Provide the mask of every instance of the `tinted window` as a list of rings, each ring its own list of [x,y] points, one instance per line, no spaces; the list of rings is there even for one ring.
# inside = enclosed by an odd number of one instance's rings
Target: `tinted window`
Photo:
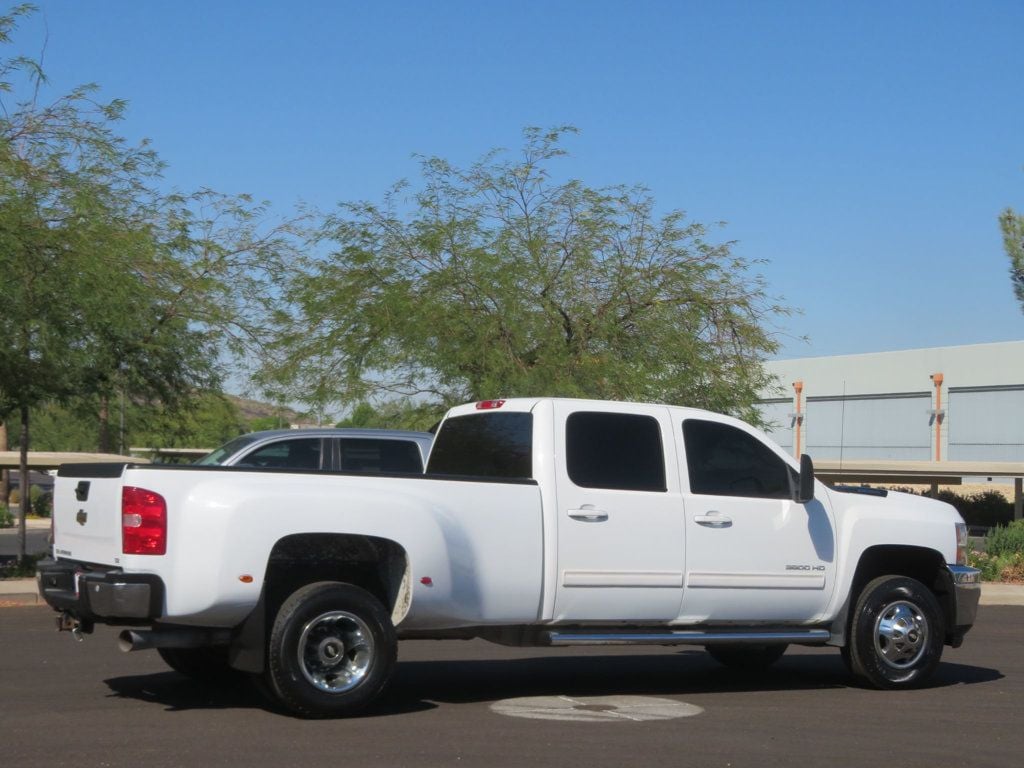
[[[532,478],[532,414],[519,412],[468,415],[450,418],[444,422],[433,445],[428,466],[428,474],[461,475],[488,478]]]
[[[789,466],[767,446],[751,435],[731,425],[697,420],[686,420],[683,428],[691,492],[698,494],[786,499],[791,498]]]
[[[567,466],[570,479],[578,486],[592,488],[652,491],[666,491],[664,459],[660,430],[657,420],[649,416],[592,412],[576,412],[568,418],[566,426]]]
[[[278,441],[258,448],[240,459],[235,465],[243,467],[300,469],[307,469],[316,470],[321,468],[321,438],[306,438]]]
[[[341,467],[343,471],[351,472],[386,473],[421,473],[423,468],[419,447],[409,440],[385,439],[360,439],[340,439]]]

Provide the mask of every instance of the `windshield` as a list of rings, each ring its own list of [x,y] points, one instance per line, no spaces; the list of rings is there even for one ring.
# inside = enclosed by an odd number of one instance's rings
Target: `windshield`
[[[253,435],[244,435],[232,440],[199,459],[194,463],[197,465],[219,465],[245,447],[256,441],[257,437]]]

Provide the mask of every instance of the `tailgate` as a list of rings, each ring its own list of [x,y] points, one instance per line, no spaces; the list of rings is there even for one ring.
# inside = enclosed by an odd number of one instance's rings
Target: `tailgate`
[[[53,514],[54,518],[54,554],[57,559],[69,559],[89,563],[116,565],[120,563],[122,551],[121,512],[121,492],[126,464],[65,464],[60,467],[55,485]]]

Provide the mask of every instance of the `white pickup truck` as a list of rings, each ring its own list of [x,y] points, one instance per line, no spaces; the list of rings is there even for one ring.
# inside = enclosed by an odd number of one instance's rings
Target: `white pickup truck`
[[[38,568],[40,592],[60,614],[58,625],[80,636],[98,622],[126,627],[119,640],[125,651],[156,647],[173,668],[194,676],[231,668],[255,674],[283,708],[307,716],[350,714],[377,697],[393,672],[399,638],[479,638],[510,645],[634,644],[702,645],[723,664],[746,668],[764,667],[779,658],[789,644],[838,646],[851,673],[877,688],[902,688],[920,684],[934,672],[945,644],[958,647],[976,617],[979,572],[965,566],[966,527],[951,505],[886,491],[844,492],[816,482],[808,456],[797,463],[756,429],[729,417],[681,407],[557,399],[510,399],[467,404],[449,411],[436,434],[425,474],[384,475],[192,466],[64,465],[56,481],[54,557]]]

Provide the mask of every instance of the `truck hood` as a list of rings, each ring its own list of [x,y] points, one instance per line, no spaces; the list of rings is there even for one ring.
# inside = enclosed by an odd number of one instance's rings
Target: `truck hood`
[[[950,523],[964,522],[956,508],[945,502],[909,493],[894,491],[880,492],[875,489],[849,489],[829,488],[830,498],[835,506],[846,509],[855,507],[861,509],[873,509],[887,512],[904,519],[912,518],[935,522],[945,521]]]

